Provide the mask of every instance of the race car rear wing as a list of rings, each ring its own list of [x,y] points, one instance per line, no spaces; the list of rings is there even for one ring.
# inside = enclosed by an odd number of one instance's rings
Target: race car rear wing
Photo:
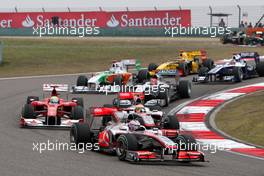
[[[51,92],[55,90],[58,92],[68,92],[69,90],[69,86],[66,84],[43,84],[43,91],[47,92]]]
[[[126,69],[135,68],[136,70],[140,70],[141,68],[141,64],[139,60],[135,59],[127,59],[120,61],[128,68]]]

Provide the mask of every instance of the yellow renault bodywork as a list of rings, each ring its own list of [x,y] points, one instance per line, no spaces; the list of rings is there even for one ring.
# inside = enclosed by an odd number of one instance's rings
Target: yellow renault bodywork
[[[179,68],[182,63],[187,64],[189,69],[189,73],[198,73],[200,66],[205,59],[207,59],[206,52],[202,50],[197,50],[199,51],[180,51],[179,57],[173,61],[169,61],[161,64],[154,70],[150,71],[150,75],[152,75],[152,76],[158,73],[161,75],[176,75],[179,71],[181,75],[182,74],[180,68]]]

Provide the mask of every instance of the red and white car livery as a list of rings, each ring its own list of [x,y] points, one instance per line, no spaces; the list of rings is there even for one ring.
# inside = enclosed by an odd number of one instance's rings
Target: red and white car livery
[[[70,101],[65,100],[59,97],[59,92],[64,92],[68,91],[68,85],[58,84],[43,84],[43,91],[51,92],[51,96],[40,101],[38,96],[28,96],[25,104],[22,109],[20,120],[20,126],[23,127],[71,127],[73,123],[77,123],[84,120],[83,107],[83,98],[74,98]]]
[[[113,108],[101,107],[103,108],[94,108],[90,109],[87,123],[77,123],[73,125],[70,131],[70,136],[71,142],[77,145],[90,143],[94,144],[97,143],[100,151],[110,153],[116,153],[116,154],[120,160],[125,160],[133,162],[148,161],[163,161],[167,160],[191,162],[194,161],[204,161],[204,154],[197,150],[195,140],[190,136],[184,135],[180,135],[177,130],[175,125],[177,122],[175,117],[169,117],[166,125],[162,125],[158,128],[147,129],[136,120],[131,120],[127,119],[126,114]],[[184,145],[191,147],[185,147],[184,149],[180,146]]]

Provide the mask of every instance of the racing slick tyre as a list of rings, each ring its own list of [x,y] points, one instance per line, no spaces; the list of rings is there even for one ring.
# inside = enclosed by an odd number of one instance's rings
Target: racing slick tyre
[[[74,123],[71,128],[70,131],[70,141],[71,143],[75,143],[76,145],[81,144],[85,144],[91,142],[91,137],[92,137],[89,125],[86,123]]]
[[[168,115],[165,120],[163,127],[165,129],[173,129],[178,130],[180,129],[180,125],[178,120],[176,116],[170,115]]]
[[[104,104],[103,107],[109,108],[113,108],[115,106],[111,104]]]
[[[186,76],[190,74],[190,70],[187,64],[185,63],[180,63],[179,65],[179,69],[183,70],[182,71],[183,76]]]
[[[225,35],[220,38],[220,42],[223,44],[227,44],[227,37]]]
[[[202,66],[199,70],[198,72],[198,76],[206,76],[209,70],[207,67]]]
[[[179,94],[181,98],[190,98],[191,94],[191,83],[187,80],[180,80],[179,83],[178,88]]]
[[[181,134],[183,135],[178,135],[177,138],[175,138],[174,142],[178,145],[179,149],[179,150],[184,151],[196,151],[198,150],[197,146],[198,148],[196,140],[191,136],[189,135],[185,135]]]
[[[34,109],[32,105],[30,104],[25,104],[22,109],[22,113],[21,114],[23,118],[28,119],[34,119],[35,117]]]
[[[213,60],[208,58],[209,59],[207,59],[203,62],[203,66],[208,68],[209,70],[213,68],[214,64]]]
[[[78,76],[77,80],[77,84],[75,85],[80,86],[88,86],[88,80],[86,76],[82,75],[80,76]]]
[[[128,150],[133,151],[137,151],[139,148],[136,136],[132,134],[124,134],[120,135],[117,139],[117,145],[116,152],[119,159],[119,160],[124,161],[126,159],[126,155]]]
[[[156,70],[158,66],[154,63],[150,63],[148,66],[148,71],[152,71]]]
[[[148,70],[144,69],[145,70],[141,70],[138,72],[137,79],[138,83],[143,83],[149,79],[150,77]]]
[[[256,66],[256,71],[258,75],[262,77],[263,75],[264,77],[264,62],[259,62]]]
[[[148,106],[150,107],[146,106],[147,107],[152,111],[156,110],[157,111],[161,111],[162,110],[161,106],[157,105],[155,106]]]
[[[26,104],[31,104],[31,102],[35,101],[39,101],[39,97],[35,96],[28,96],[26,102]]]
[[[123,84],[123,79],[121,75],[117,75],[119,76],[115,76],[113,80],[113,84],[117,86],[120,86],[120,88]]]
[[[71,113],[71,117],[73,120],[77,120],[82,119],[84,118],[83,107],[79,106],[75,106],[74,108],[73,106]]]
[[[79,97],[75,97],[71,99],[73,100],[72,101],[76,102],[77,105],[83,107],[84,107],[83,98]]]
[[[233,68],[234,82],[241,82],[243,79],[243,74],[242,69],[238,67],[235,67]]]
[[[165,102],[164,107],[170,106],[169,105],[170,101],[169,90],[167,89],[166,88],[164,92],[159,92],[158,98],[159,96],[159,98],[164,100]]]

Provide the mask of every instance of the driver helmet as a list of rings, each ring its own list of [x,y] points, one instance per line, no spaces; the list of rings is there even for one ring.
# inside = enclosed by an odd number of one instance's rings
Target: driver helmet
[[[158,83],[158,78],[155,74],[150,80],[150,84],[153,85],[157,85]]]
[[[135,106],[135,112],[138,113],[146,112],[145,107],[141,104],[139,104]]]
[[[239,54],[237,54],[233,56],[233,60],[237,61],[238,63],[240,61],[241,57]]]
[[[140,128],[140,124],[137,120],[133,120],[128,123],[128,127],[130,131],[134,131]]]
[[[52,96],[50,99],[50,103],[53,104],[58,104],[59,102],[59,98],[56,96]]]
[[[139,95],[135,95],[134,97],[134,101],[135,105],[143,104],[142,103],[142,101]]]

